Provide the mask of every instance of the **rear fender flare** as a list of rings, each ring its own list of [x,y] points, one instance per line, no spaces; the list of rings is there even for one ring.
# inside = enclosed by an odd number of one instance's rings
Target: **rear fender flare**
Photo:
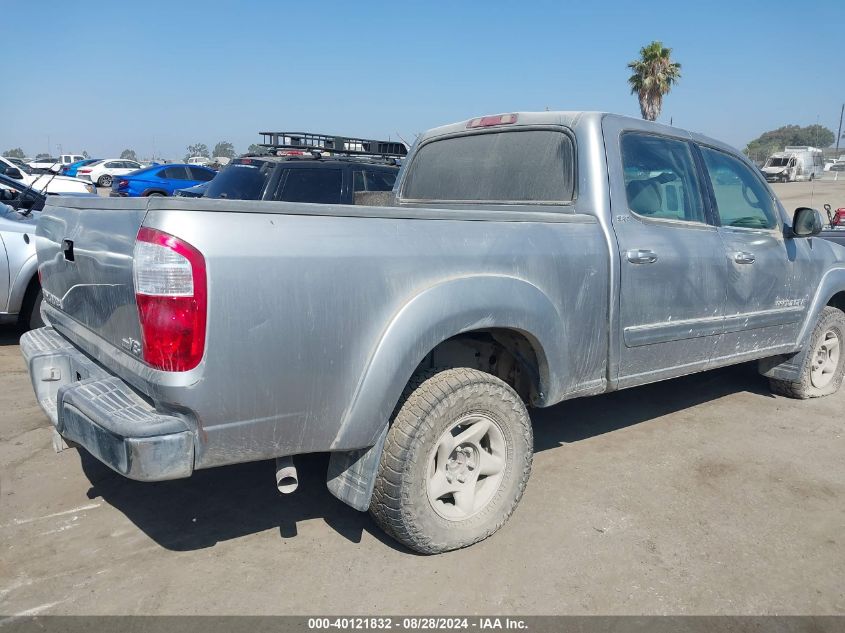
[[[539,288],[523,280],[512,277],[489,275],[453,279],[425,289],[403,305],[387,325],[358,384],[350,404],[342,416],[340,428],[332,446],[334,450],[347,450],[372,446],[382,433],[406,384],[424,357],[442,341],[465,332],[490,328],[503,328],[521,331],[531,342],[538,360],[539,389],[548,398],[555,385],[559,383],[557,362],[565,357],[565,333],[560,332],[563,323],[555,306]]]

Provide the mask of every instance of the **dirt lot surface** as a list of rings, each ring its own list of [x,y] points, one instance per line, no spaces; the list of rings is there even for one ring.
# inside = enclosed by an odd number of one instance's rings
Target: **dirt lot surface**
[[[14,330],[0,328],[0,614],[41,613],[83,614],[498,613],[541,614],[844,614],[845,606],[845,393],[805,403],[772,396],[751,364],[532,411],[537,455],[526,495],[510,522],[494,537],[469,549],[434,557],[418,556],[392,543],[367,517],[337,502],[324,487],[326,456],[314,455],[300,459],[300,491],[285,498],[276,493],[270,461],[203,471],[186,480],[147,485],[123,479],[79,451],[52,452],[48,420],[35,403]],[[814,202],[845,206],[845,183],[815,183]],[[777,185],[788,209],[810,202],[811,184]]]

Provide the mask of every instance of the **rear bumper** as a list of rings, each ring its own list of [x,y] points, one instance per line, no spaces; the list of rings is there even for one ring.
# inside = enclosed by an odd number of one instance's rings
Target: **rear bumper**
[[[154,406],[141,397],[125,383],[83,354],[50,326],[26,332],[21,339],[21,349],[28,367],[38,402],[62,437],[81,445],[102,462],[128,478],[144,481],[155,481],[189,477],[193,471],[194,457],[194,434],[180,417],[158,413]]]

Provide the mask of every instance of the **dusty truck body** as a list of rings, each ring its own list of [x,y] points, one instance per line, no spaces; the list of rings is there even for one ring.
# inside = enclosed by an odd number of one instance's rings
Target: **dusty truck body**
[[[21,342],[38,399],[62,439],[80,444],[115,470],[137,480],[188,477],[195,469],[321,451],[332,452],[327,482],[335,497],[371,514],[391,535],[421,552],[438,552],[474,543],[499,529],[518,503],[530,472],[533,437],[525,406],[539,407],[757,358],[780,393],[801,397],[825,395],[839,389],[845,369],[838,351],[845,327],[845,248],[813,237],[821,228],[820,213],[806,208],[787,215],[754,167],[727,145],[680,130],[608,114],[545,112],[484,117],[432,130],[421,137],[401,171],[390,207],[195,199],[63,199],[45,210],[36,234],[48,326],[25,335]]]

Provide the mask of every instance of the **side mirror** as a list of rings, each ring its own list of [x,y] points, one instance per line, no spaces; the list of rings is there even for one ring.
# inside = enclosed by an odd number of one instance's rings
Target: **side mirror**
[[[795,210],[792,227],[792,232],[794,237],[811,237],[817,235],[822,231],[824,224],[821,214],[818,210],[806,207],[800,207]]]
[[[10,178],[18,180],[22,180],[23,176],[20,170],[17,168],[8,167],[6,170],[5,175]]]

